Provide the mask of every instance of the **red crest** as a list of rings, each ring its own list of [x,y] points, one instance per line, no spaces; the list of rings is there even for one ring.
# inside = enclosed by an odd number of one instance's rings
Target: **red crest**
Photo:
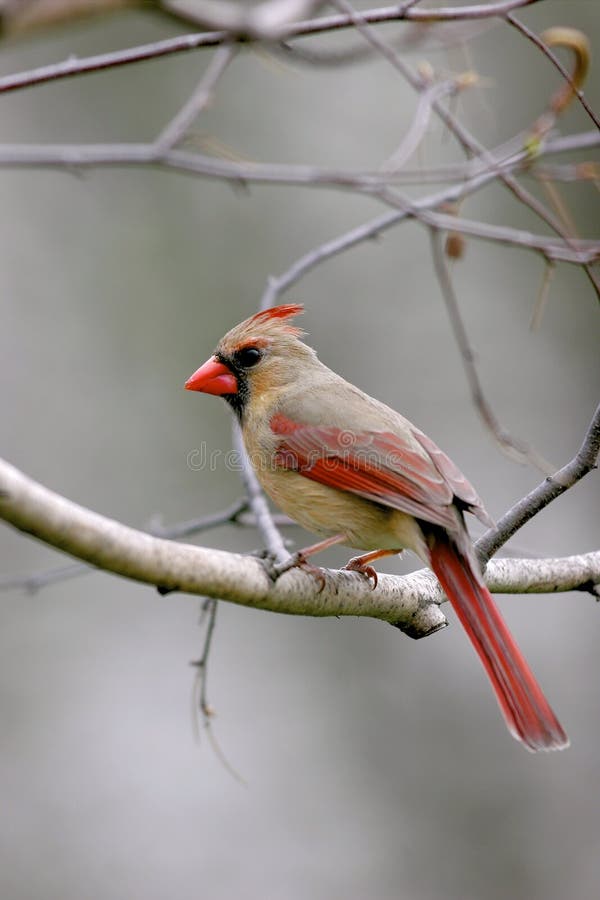
[[[251,323],[257,323],[269,321],[273,319],[285,319],[294,317],[303,313],[305,308],[300,304],[284,304],[260,311],[250,318]]]

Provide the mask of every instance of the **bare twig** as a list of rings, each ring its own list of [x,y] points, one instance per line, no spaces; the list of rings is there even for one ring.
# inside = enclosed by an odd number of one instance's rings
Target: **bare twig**
[[[366,46],[363,41],[355,42],[343,48],[325,50],[312,46],[308,48],[301,42],[293,39],[289,41],[281,41],[270,48],[272,52],[280,52],[295,62],[303,63],[313,67],[317,66],[326,68],[345,66],[365,61],[371,59],[377,51],[373,46]],[[408,30],[394,37],[391,44],[397,52],[414,49],[415,37],[414,31]],[[423,29],[423,24],[412,27]],[[422,35],[422,29],[418,32]]]
[[[597,466],[597,462],[600,451],[600,405],[595,412],[578,453],[573,459],[554,474],[548,477],[532,491],[516,503],[498,522],[495,528],[488,530],[476,544],[476,548],[481,559],[485,561],[495,554],[502,545],[525,524],[550,503]]]
[[[458,302],[450,276],[438,229],[430,229],[431,244],[434,267],[445,303],[456,342],[459,349],[473,400],[482,420],[502,450],[508,455],[520,462],[528,462],[543,472],[548,473],[555,470],[533,447],[510,434],[500,423],[494,413],[485,395],[475,364],[475,357],[462,318]]]
[[[227,34],[222,32],[204,32],[199,34],[188,34],[147,44],[84,58],[70,57],[65,61],[47,65],[31,70],[0,77],[0,93],[9,92],[48,82],[132,64],[205,47],[215,47],[227,41]]]
[[[515,10],[540,2],[540,0],[499,0],[495,2],[451,7],[422,7],[408,3],[403,3],[360,12],[364,22],[371,25],[407,21],[426,23],[450,21],[473,21],[503,17]],[[336,15],[325,16],[292,25],[285,38],[302,37],[351,28],[355,25],[354,16],[350,14],[341,13]]]
[[[361,192],[378,196],[397,207],[401,206],[401,212],[382,218],[386,225],[375,227],[375,233],[410,217],[419,218],[424,224],[466,233],[486,240],[497,241],[541,252],[546,257],[587,267],[598,259],[600,247],[599,241],[581,241],[566,236],[560,224],[561,240],[543,237],[521,230],[451,217],[432,211],[435,207],[454,202],[477,190],[500,175],[496,167],[483,171],[469,180],[417,201],[410,201],[385,190],[385,175],[355,175],[303,166],[280,166],[268,164],[239,164],[172,149],[159,158],[154,144],[109,144],[102,145],[0,145],[0,166],[51,166],[71,170],[84,167],[156,165],[238,182],[305,184],[312,187],[327,186],[343,189],[353,188]],[[365,239],[373,234],[366,233]]]
[[[269,278],[261,299],[261,309],[276,304],[281,294],[324,261],[349,250],[361,243],[375,238],[407,218],[416,217],[421,219],[425,225],[459,231],[479,237],[504,241],[510,238],[510,243],[542,252],[545,257],[581,263],[582,258],[592,261],[600,252],[600,242],[579,243],[580,250],[570,250],[555,240],[539,238],[528,232],[471,222],[441,213],[424,214],[429,210],[458,200],[463,196],[495,178],[495,173],[489,171],[474,177],[470,182],[451,188],[419,201],[402,201],[405,207],[382,215],[314,248],[294,262],[281,276]]]
[[[206,599],[203,609],[203,618],[205,615],[207,621],[203,649],[200,658],[191,663],[196,669],[196,688],[197,704],[195,704],[202,714],[206,726],[214,712],[208,701],[207,690],[207,668],[212,642],[216,620],[218,601],[214,599]]]
[[[186,104],[182,107],[156,139],[154,143],[155,153],[160,157],[182,140],[198,115],[208,104],[218,81],[237,52],[235,46],[230,44],[226,44],[219,47],[215,53],[204,75]]]
[[[459,89],[456,80],[435,83],[422,92],[415,115],[408,131],[400,144],[389,159],[382,165],[382,170],[387,173],[394,172],[401,168],[413,154],[419,146],[425,136],[430,120],[433,102],[445,96],[453,94]]]
[[[195,518],[166,527],[161,527],[155,524],[148,530],[149,534],[159,537],[175,540],[204,532],[226,524],[239,524],[243,513],[248,509],[248,500],[245,496],[238,499],[224,509],[215,513]]]
[[[248,502],[256,520],[256,524],[266,549],[274,562],[281,563],[288,559],[290,555],[286,548],[284,540],[274,519],[265,496],[259,484],[246,453],[238,424],[234,420],[233,427],[233,443],[239,458],[242,463],[241,475],[248,498]]]
[[[206,599],[203,608],[203,618],[206,617],[206,629],[202,652],[198,660],[190,664],[196,668],[196,675],[192,695],[193,699],[192,722],[196,738],[199,739],[198,712],[202,715],[203,726],[209,742],[218,759],[231,776],[243,784],[247,783],[230,763],[216,738],[212,725],[215,714],[214,709],[208,700],[207,688],[208,664],[213,643],[218,603],[217,599]]]
[[[572,89],[573,94],[578,100],[597,128],[600,129],[600,120],[588,103],[581,86],[586,74],[577,81],[552,51],[543,36],[539,36],[531,29],[516,17],[514,13],[508,12],[505,17],[506,21],[537,47],[551,62]]]
[[[561,222],[534,196],[519,184],[510,172],[497,169],[498,178],[504,185],[519,201],[525,205],[563,239],[567,245],[572,247],[572,241],[569,235],[564,229]],[[497,162],[489,151],[449,112],[442,106],[439,100],[432,101],[433,109],[467,153],[480,156],[491,169],[497,168]],[[400,57],[381,39],[376,35],[368,24],[366,14],[351,13],[358,29],[371,44],[379,48],[385,57],[404,77],[414,89],[421,92],[426,87],[421,76],[413,74]],[[582,267],[600,299],[600,280],[588,263],[583,263]],[[338,0],[338,2],[348,6],[348,0]],[[585,68],[581,77],[585,77]]]
[[[331,0],[334,5],[350,18],[351,23],[369,44],[398,71],[406,77],[410,78],[409,73],[409,68],[394,48],[389,43],[379,36],[378,32],[368,20],[368,11],[362,12],[355,10],[349,0]],[[401,13],[408,12],[409,9],[404,10],[400,8]]]
[[[574,263],[578,265],[585,265],[597,262],[600,258],[600,241],[595,240],[585,241],[574,239],[569,247],[553,239],[544,238],[526,231],[470,220],[444,213],[434,212],[429,209],[423,209],[413,203],[411,211],[412,215],[424,224],[433,228],[467,234],[479,239],[502,243],[528,250],[540,252],[546,259]]]
[[[54,567],[33,575],[0,578],[0,591],[20,590],[33,594],[46,587],[56,583],[60,583],[95,571],[94,567],[78,562],[65,565]]]
[[[231,34],[221,30],[180,36],[135,47],[81,59],[73,58],[57,63],[0,78],[0,92],[12,91],[42,83],[89,73],[207,47],[213,47],[231,40]],[[504,0],[504,2],[490,3],[459,7],[431,9],[408,8],[400,14],[398,5],[365,12],[363,16],[365,21],[374,24],[405,20],[422,22],[472,20],[502,17],[515,10],[532,4],[540,0]],[[354,25],[352,17],[344,14],[313,19],[292,25],[280,39],[286,40],[350,28]]]
[[[403,210],[382,215],[335,238],[316,247],[297,260],[281,276],[269,278],[261,300],[261,308],[266,308],[276,304],[282,293],[289,288],[315,267],[326,260],[346,251],[363,242],[374,238],[409,216],[408,212]]]
[[[413,74],[401,58],[374,30],[368,23],[366,14],[355,12],[348,0],[336,0],[337,4],[347,10],[358,30],[372,46],[376,47],[381,53],[403,76],[413,88],[421,92],[426,86],[421,76]],[[498,171],[498,178],[514,195],[520,202],[527,206],[572,248],[570,236],[564,229],[561,222],[547,210],[539,200],[519,184],[513,176],[505,171]],[[442,106],[439,100],[433,100],[432,107],[442,121],[467,152],[479,155],[492,167],[497,163],[488,150],[468,132],[466,128],[449,112]],[[600,300],[600,280],[588,263],[583,263],[582,267]],[[587,66],[580,53],[577,71],[579,85],[585,77]],[[554,116],[564,107],[564,98],[561,105],[554,110]],[[538,138],[544,133],[539,131]]]
[[[523,145],[527,133],[525,132],[489,152],[496,161],[496,172],[503,171],[521,172],[525,176],[555,178],[555,180],[575,181],[581,179],[593,179],[597,177],[599,164],[595,162],[585,162],[551,166],[532,160],[531,154]],[[490,169],[480,158],[471,158],[462,162],[415,169],[405,169],[388,174],[387,181],[391,184],[426,184],[468,180]],[[539,149],[537,158],[541,159],[550,155],[589,149],[600,146],[600,132],[594,130],[571,135],[547,138]]]

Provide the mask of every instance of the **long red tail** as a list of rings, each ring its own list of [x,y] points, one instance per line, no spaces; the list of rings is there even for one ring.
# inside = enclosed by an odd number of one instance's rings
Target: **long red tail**
[[[541,689],[500,614],[489,591],[482,582],[481,577],[473,568],[473,564],[448,535],[437,530],[430,537],[431,566],[442,586],[483,663],[489,677],[510,732],[531,751],[561,749],[568,746],[569,740],[543,694]]]

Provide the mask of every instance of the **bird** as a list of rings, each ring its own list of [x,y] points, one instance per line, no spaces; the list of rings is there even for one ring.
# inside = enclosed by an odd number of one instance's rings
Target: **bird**
[[[295,555],[298,565],[325,548],[338,544],[361,550],[345,567],[378,583],[373,561],[408,549],[433,570],[485,668],[509,732],[530,751],[562,749],[570,743],[485,585],[465,521],[465,513],[473,514],[486,524],[493,524],[474,488],[447,455],[429,437],[399,413],[360,390],[320,362],[314,349],[301,339],[307,334],[292,321],[305,310],[301,304],[283,304],[260,311],[231,329],[219,342],[213,355],[185,382],[185,389],[223,397],[235,414],[241,427],[245,449],[263,490],[290,518],[322,539]]]

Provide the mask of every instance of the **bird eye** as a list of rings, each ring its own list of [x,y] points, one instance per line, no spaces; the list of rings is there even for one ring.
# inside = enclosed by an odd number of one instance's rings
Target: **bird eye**
[[[262,357],[262,352],[259,348],[252,346],[242,348],[235,353],[235,359],[238,364],[244,368],[250,368],[257,364]]]

